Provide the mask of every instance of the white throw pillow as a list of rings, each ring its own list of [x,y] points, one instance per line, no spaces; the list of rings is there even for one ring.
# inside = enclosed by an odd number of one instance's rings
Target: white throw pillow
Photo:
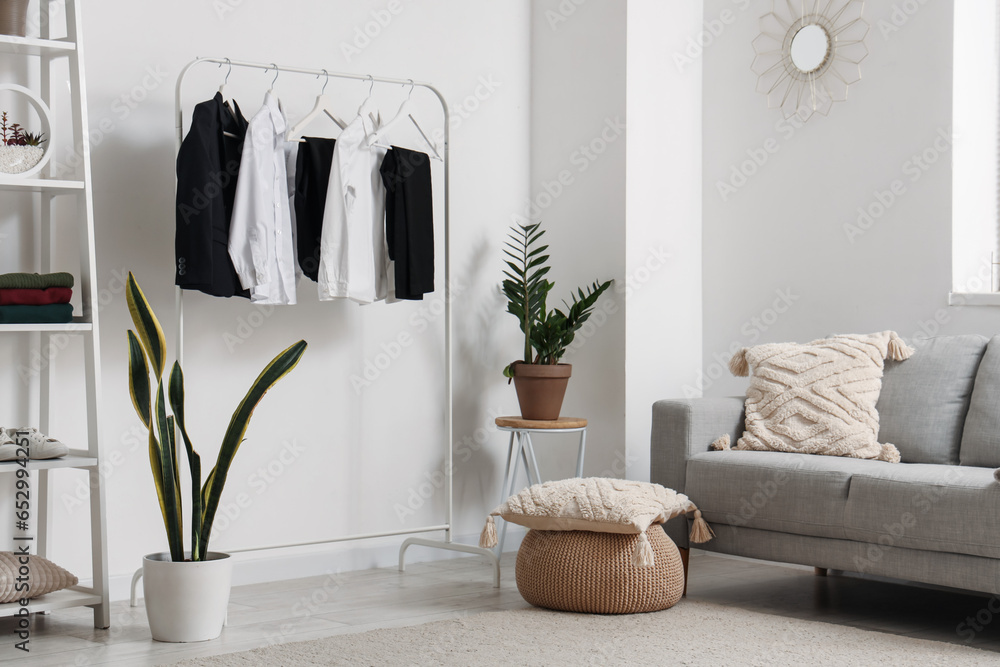
[[[701,513],[686,496],[657,484],[609,478],[573,478],[534,485],[509,498],[490,514],[481,536],[480,547],[493,548],[497,542],[493,516],[501,516],[504,520],[534,529],[559,531],[580,530],[611,533],[640,534],[633,562],[641,566],[653,566],[653,553],[645,532],[652,524],[661,524],[676,516],[693,511],[695,521],[691,533],[692,542],[705,542],[712,538],[711,532]]]
[[[730,370],[737,376],[752,374],[746,400],[746,429],[735,449],[775,451],[827,455],[900,462],[899,452],[893,444],[878,444],[879,420],[876,405],[881,389],[884,359],[905,360],[914,352],[894,331],[864,335],[841,335],[804,344],[790,343],[766,344],[740,350],[730,361]],[[721,443],[713,448],[727,448]]]
[[[0,603],[14,602],[22,598],[33,598],[78,584],[78,578],[63,568],[38,555],[21,555],[10,552],[0,552]],[[17,579],[26,573],[21,568],[26,568],[28,588],[24,590],[18,590],[18,584],[25,585]],[[23,563],[21,559],[27,559],[27,564]]]

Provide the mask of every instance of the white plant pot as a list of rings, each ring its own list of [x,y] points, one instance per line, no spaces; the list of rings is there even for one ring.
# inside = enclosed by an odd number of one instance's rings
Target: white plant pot
[[[225,621],[231,587],[232,561],[227,553],[209,552],[207,561],[193,562],[171,562],[169,552],[146,555],[143,560],[143,586],[146,611],[153,639],[162,642],[197,642],[215,639],[220,635]]]

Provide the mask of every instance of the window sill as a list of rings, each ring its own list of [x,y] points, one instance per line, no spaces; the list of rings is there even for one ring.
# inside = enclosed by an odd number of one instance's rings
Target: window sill
[[[1000,292],[985,293],[950,292],[948,302],[950,306],[1000,306]]]

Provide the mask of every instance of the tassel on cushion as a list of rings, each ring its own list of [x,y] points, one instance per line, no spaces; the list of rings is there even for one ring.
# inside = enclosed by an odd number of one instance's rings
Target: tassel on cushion
[[[691,542],[698,543],[703,543],[708,541],[715,537],[714,533],[710,527],[704,519],[700,510],[695,509],[694,514],[694,518],[689,538]]]
[[[633,556],[633,564],[638,567],[653,567],[655,564],[655,556],[646,532],[640,532]]]
[[[714,451],[726,451],[731,449],[731,442],[729,434],[724,434],[711,443],[710,449]]]
[[[891,331],[888,346],[888,352],[889,358],[898,361],[907,360],[916,350],[904,342],[895,331]]]
[[[489,515],[480,536],[479,545],[480,548],[489,549],[494,548],[498,542],[495,524],[495,521],[492,515]]]
[[[884,443],[886,444],[881,444],[881,449],[879,454],[877,460],[893,463],[899,463],[901,459],[898,449],[892,444]]]
[[[749,375],[749,366],[746,358],[747,348],[744,347],[734,354],[730,360],[728,365],[731,372],[734,376],[745,377]]]

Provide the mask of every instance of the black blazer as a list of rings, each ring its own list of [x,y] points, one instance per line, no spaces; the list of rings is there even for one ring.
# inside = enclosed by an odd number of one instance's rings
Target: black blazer
[[[223,297],[240,296],[249,298],[249,292],[242,288],[228,252],[229,233],[235,193],[247,123],[234,101],[232,111],[224,101],[220,92],[213,99],[197,104],[193,112],[191,127],[179,150],[177,158],[176,229],[175,240],[175,284],[184,289],[198,290],[211,295]]]

